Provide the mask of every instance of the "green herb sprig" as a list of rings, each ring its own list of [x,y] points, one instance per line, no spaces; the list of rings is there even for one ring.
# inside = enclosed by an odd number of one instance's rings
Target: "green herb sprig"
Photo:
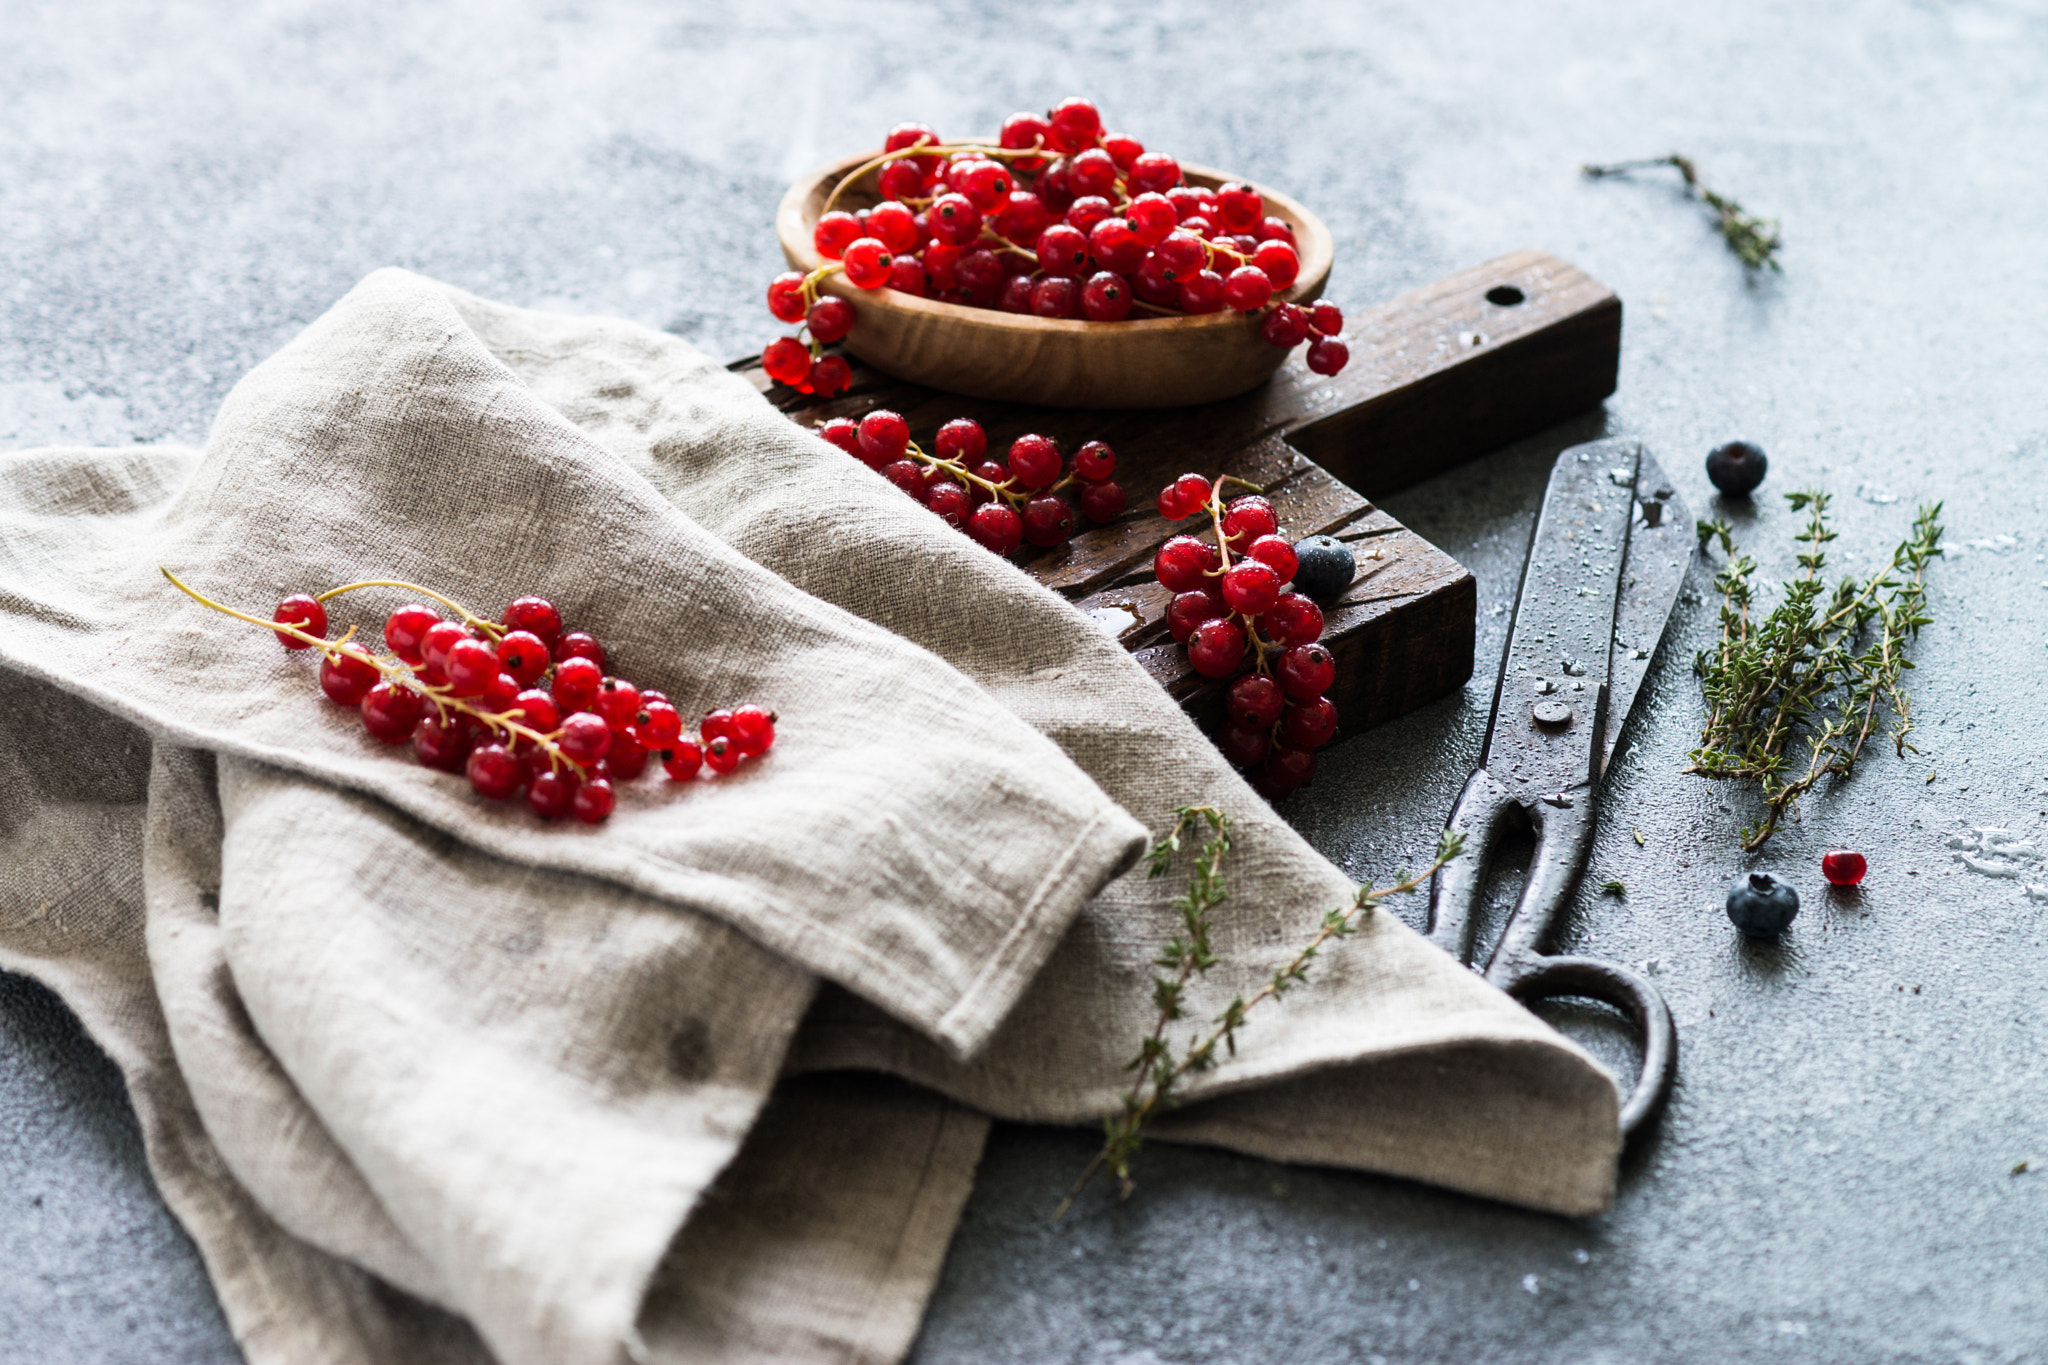
[[[1707,712],[1699,746],[1690,753],[1685,773],[1754,784],[1767,802],[1764,817],[1740,835],[1746,852],[1760,848],[1800,799],[1826,774],[1846,778],[1887,710],[1897,753],[1917,752],[1905,739],[1912,729],[1910,700],[1903,686],[1907,645],[1929,621],[1924,588],[1925,568],[1940,551],[1940,503],[1920,507],[1910,534],[1883,568],[1865,580],[1846,576],[1829,595],[1824,580],[1827,544],[1837,538],[1827,521],[1828,494],[1806,490],[1786,496],[1793,509],[1810,514],[1800,536],[1799,575],[1784,585],[1782,602],[1759,619],[1752,591],[1753,559],[1738,553],[1726,522],[1698,522],[1701,547],[1717,542],[1729,561],[1714,582],[1721,596],[1719,644],[1695,658]],[[1804,753],[1803,769],[1792,755]]]
[[[1154,963],[1163,973],[1154,977],[1155,1024],[1126,1068],[1138,1075],[1117,1113],[1104,1119],[1105,1143],[1071,1187],[1053,1215],[1056,1222],[1105,1167],[1118,1179],[1122,1199],[1135,1189],[1130,1170],[1148,1123],[1178,1102],[1178,1087],[1189,1075],[1215,1067],[1221,1049],[1235,1055],[1237,1034],[1250,1010],[1306,981],[1312,961],[1330,940],[1355,934],[1359,916],[1391,896],[1415,891],[1462,851],[1462,836],[1444,832],[1434,861],[1418,875],[1403,875],[1389,888],[1359,887],[1348,904],[1327,911],[1308,943],[1249,998],[1238,996],[1177,1054],[1168,1038],[1169,1026],[1186,1017],[1185,998],[1188,984],[1218,962],[1210,945],[1211,913],[1229,898],[1221,870],[1231,846],[1231,821],[1221,810],[1208,806],[1177,808],[1175,825],[1150,851],[1147,870],[1154,879],[1168,873],[1181,849],[1183,835],[1206,826],[1207,836],[1195,856],[1186,894],[1176,902],[1183,929],[1164,945]]]
[[[1633,170],[1669,166],[1678,170],[1690,192],[1696,194],[1715,213],[1719,232],[1746,267],[1783,272],[1776,255],[1782,246],[1777,220],[1764,220],[1748,213],[1738,202],[1705,186],[1692,159],[1675,153],[1667,156],[1600,165],[1583,165],[1582,172],[1589,180],[1621,175]]]

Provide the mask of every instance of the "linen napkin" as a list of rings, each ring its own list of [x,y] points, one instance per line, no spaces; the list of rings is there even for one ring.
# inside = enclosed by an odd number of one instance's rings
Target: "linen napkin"
[[[1150,1010],[1150,974],[1179,887],[1127,869],[1174,805],[1219,804],[1238,822],[1216,970],[1199,984],[1192,1012],[1208,1016],[1282,962],[1350,885],[1254,796],[1119,647],[1061,601],[769,408],[749,386],[677,339],[627,324],[509,310],[399,271],[379,271],[234,390],[203,449],[37,450],[0,459],[0,755],[0,962],[51,983],[125,1071],[164,1194],[197,1243],[250,1360],[896,1360],[908,1346],[970,1183],[988,1116],[1083,1121],[1114,1109]],[[1203,1077],[1161,1135],[1404,1175],[1563,1213],[1605,1207],[1619,1147],[1613,1081],[1584,1054],[1385,914],[1376,916],[1299,990],[1246,1026],[1237,1057]],[[668,692],[686,714],[751,699],[783,716],[772,754],[718,781],[632,783],[608,825],[546,827],[370,741],[266,632],[207,613],[154,576],[157,562],[257,615],[286,594],[374,576],[423,582],[486,613],[536,591],[607,642],[617,671]],[[397,595],[334,613],[374,629]]]

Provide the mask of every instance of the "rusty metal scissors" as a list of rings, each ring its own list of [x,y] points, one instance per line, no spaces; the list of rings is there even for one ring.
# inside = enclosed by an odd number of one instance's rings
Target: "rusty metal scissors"
[[[1620,1109],[1620,1127],[1626,1136],[1657,1111],[1667,1092],[1676,1058],[1675,1031],[1667,1004],[1645,975],[1611,961],[1543,952],[1584,870],[1592,841],[1600,780],[1644,678],[1694,551],[1692,519],[1654,459],[1635,441],[1611,439],[1570,448],[1558,457],[1535,528],[1498,681],[1485,749],[1446,826],[1464,836],[1466,853],[1437,872],[1431,893],[1431,939],[1517,999],[1588,998],[1613,1005],[1630,1019],[1641,1041],[1642,1070]],[[1473,928],[1488,861],[1509,821],[1533,824],[1539,838],[1522,893],[1483,969],[1477,966]]]

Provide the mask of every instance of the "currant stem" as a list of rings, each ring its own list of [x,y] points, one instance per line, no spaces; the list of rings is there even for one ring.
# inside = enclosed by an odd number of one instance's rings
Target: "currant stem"
[[[966,151],[981,152],[991,159],[1005,162],[1043,156],[1044,150],[1040,144],[1028,149],[1014,149],[979,143],[937,143],[921,140],[911,146],[884,153],[863,163],[842,177],[821,208],[820,215],[831,212],[843,193],[864,176],[891,162],[915,156],[945,157]]]
[[[415,584],[391,580],[368,580],[345,585],[328,590],[316,596],[315,600],[323,603],[329,599],[355,590],[377,587],[387,587],[400,589],[433,599],[458,614],[465,625],[482,630],[494,639],[502,638],[504,631],[501,626],[478,616],[451,599]]]

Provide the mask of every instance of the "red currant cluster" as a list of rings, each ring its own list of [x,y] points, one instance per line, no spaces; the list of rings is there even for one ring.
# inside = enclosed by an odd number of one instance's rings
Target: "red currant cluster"
[[[1158,549],[1153,566],[1157,580],[1174,594],[1166,616],[1172,636],[1186,647],[1189,663],[1202,676],[1218,680],[1238,674],[1224,693],[1228,723],[1217,743],[1232,763],[1254,771],[1254,785],[1274,799],[1310,782],[1316,768],[1314,751],[1334,737],[1338,712],[1326,695],[1335,678],[1334,656],[1319,640],[1325,624],[1322,610],[1306,594],[1285,590],[1297,571],[1296,550],[1280,535],[1275,508],[1256,488],[1223,504],[1222,484],[1243,482],[1226,476],[1214,482],[1190,472],[1169,483],[1158,497],[1160,515],[1175,522],[1205,510],[1210,514],[1215,544],[1187,534],[1173,536]]]
[[[932,455],[911,441],[907,420],[889,409],[875,409],[858,421],[836,417],[818,428],[818,435],[865,463],[947,522],[998,555],[1010,555],[1024,543],[1047,549],[1064,544],[1076,531],[1075,508],[1061,493],[1075,487],[1082,514],[1096,522],[1109,522],[1126,510],[1125,492],[1112,477],[1117,457],[1107,443],[1089,440],[1075,452],[1072,472],[1062,476],[1065,461],[1052,437],[1027,433],[1011,443],[1006,463],[989,457],[987,436],[979,423],[965,417],[949,421],[937,430]]]
[[[819,349],[846,336],[855,312],[844,299],[819,295],[819,281],[837,271],[862,290],[885,288],[948,302],[1046,317],[1114,323],[1138,311],[1158,314],[1261,313],[1260,335],[1287,349],[1312,337],[1307,364],[1319,374],[1336,374],[1348,360],[1339,309],[1326,303],[1309,312],[1273,297],[1293,285],[1301,267],[1293,229],[1268,213],[1258,191],[1236,181],[1211,189],[1187,185],[1178,161],[1122,133],[1106,133],[1093,103],[1072,97],[1044,116],[1019,112],[1005,121],[997,145],[943,142],[927,124],[905,122],[890,131],[882,154],[841,179],[814,230],[814,246],[827,263],[809,274],[786,272],[769,284],[767,307],[781,321],[806,325],[811,345],[791,336],[768,343],[762,367],[775,381],[828,396],[843,391],[851,377],[846,362]],[[876,172],[883,203],[853,212],[832,208],[850,186]]]
[[[605,649],[592,635],[565,630],[558,609],[538,596],[513,600],[498,623],[481,619],[451,600],[410,584],[382,580],[350,584],[315,596],[300,593],[283,600],[268,623],[205,598],[164,570],[165,577],[204,606],[273,630],[287,650],[321,650],[320,687],[333,703],[358,709],[367,732],[386,744],[410,743],[420,764],[465,775],[476,792],[491,799],[512,799],[524,789],[528,805],[543,818],[602,822],[615,808],[614,784],[639,777],[653,756],[673,780],[691,781],[703,767],[722,774],[768,751],[775,739],[775,714],[750,704],[705,715],[696,738],[685,733],[681,714],[665,695],[605,674]],[[388,656],[353,642],[354,628],[329,643],[326,601],[352,590],[397,588],[437,601],[458,619],[416,602],[391,611],[383,630]]]

